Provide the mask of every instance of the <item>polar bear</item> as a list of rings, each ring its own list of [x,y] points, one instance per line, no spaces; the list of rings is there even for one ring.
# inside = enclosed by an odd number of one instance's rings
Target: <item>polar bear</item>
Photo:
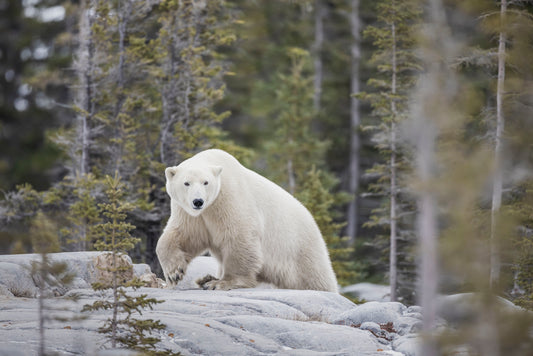
[[[240,164],[232,155],[217,149],[210,149],[199,153],[176,166],[166,168],[166,189],[171,199],[171,215],[157,244],[156,251],[168,285],[172,286],[182,279],[191,260],[207,250],[220,262],[219,278],[208,276],[196,282],[205,289],[228,289],[255,287],[259,282],[271,283],[279,288],[290,289],[307,289],[337,292],[337,283],[325,243],[317,225],[309,211],[289,193],[274,183]]]

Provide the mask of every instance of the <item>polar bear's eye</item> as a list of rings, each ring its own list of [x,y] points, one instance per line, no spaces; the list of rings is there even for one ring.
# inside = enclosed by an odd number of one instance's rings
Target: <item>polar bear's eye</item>
[[[205,180],[204,185],[208,185],[208,181],[206,181]]]
[[[189,182],[185,182],[184,184],[185,186],[189,186],[190,185]]]

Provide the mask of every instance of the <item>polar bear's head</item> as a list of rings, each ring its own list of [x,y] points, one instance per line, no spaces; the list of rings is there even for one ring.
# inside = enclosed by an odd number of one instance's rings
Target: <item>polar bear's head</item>
[[[204,168],[197,168],[191,169],[184,167],[177,166],[166,168],[165,173],[167,182],[166,183],[167,192],[173,201],[174,201],[191,216],[198,216],[215,201],[220,191],[220,175],[223,167],[218,166],[208,166]]]

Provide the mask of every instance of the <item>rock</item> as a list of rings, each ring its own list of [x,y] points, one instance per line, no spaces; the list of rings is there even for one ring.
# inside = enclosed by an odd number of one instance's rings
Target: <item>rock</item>
[[[77,277],[75,277],[72,282],[70,286],[69,285],[70,289],[80,289],[91,288],[91,285],[85,280],[81,278]]]
[[[482,295],[474,293],[463,293],[459,294],[440,296],[437,301],[437,314],[448,322],[455,323],[470,320],[476,316],[480,312],[476,309],[483,308],[483,304],[481,302]],[[520,312],[525,311],[508,300],[498,296],[497,295],[496,300],[497,305],[502,309],[511,312],[515,311]]]
[[[157,276],[153,273],[149,272],[140,276],[139,279],[144,282],[146,287],[155,288],[163,288],[165,284],[165,283],[162,279],[155,277]]]
[[[417,305],[413,306],[409,306],[406,311],[406,313],[417,313],[421,315],[422,313],[422,307],[420,306],[416,306]]]
[[[394,328],[399,335],[405,335],[411,333],[419,332],[422,327],[422,318],[415,318],[408,316],[402,316],[396,320],[393,324]]]
[[[392,345],[394,350],[406,356],[423,356],[420,352],[420,341],[418,337],[413,334],[400,337],[395,340]]]
[[[214,291],[194,290],[184,291],[165,289],[141,288],[137,292],[166,302],[154,305],[153,310],[143,311],[143,317],[161,320],[168,328],[159,334],[163,339],[159,347],[188,355],[193,354],[218,355],[368,355],[373,356],[384,355],[383,351],[392,351],[391,347],[383,344],[370,332],[347,326],[335,325],[315,320],[326,320],[342,313],[346,306],[353,307],[353,303],[334,293],[311,291],[256,289],[225,291]],[[89,319],[78,322],[47,322],[46,337],[49,351],[66,353],[93,354],[104,341],[97,329],[111,313],[104,311],[89,313]],[[37,299],[1,298],[0,320],[9,321],[9,325],[1,325],[0,350],[7,349],[15,343],[29,354],[36,354],[38,337],[37,324]],[[67,304],[77,312],[85,304],[89,304],[99,299],[99,294],[90,290],[82,290],[78,304]],[[55,298],[53,304],[57,307],[66,307],[67,301],[63,298]]]
[[[141,264],[133,264],[133,270],[134,276],[139,277],[139,278],[144,275],[148,273],[152,273],[152,272],[149,265],[144,263],[139,263]]]
[[[391,322],[393,323],[397,321],[407,309],[403,304],[396,302],[388,302],[384,303],[376,302],[368,302],[341,314],[338,318],[333,321],[335,324],[348,325],[359,325],[365,322],[371,321],[380,324],[385,324]]]
[[[386,285],[381,285],[369,283],[360,283],[348,286],[347,286],[340,289],[340,292],[344,294],[350,294],[364,301],[373,301],[386,302],[390,301],[390,286]]]
[[[175,289],[143,287],[136,291],[128,289],[128,295],[142,294],[165,301],[143,311],[142,317],[160,321],[168,326],[157,335],[163,339],[158,345],[159,350],[167,349],[187,355],[199,354],[212,355],[372,355],[415,355],[416,338],[413,333],[416,329],[420,309],[404,306],[400,303],[388,303],[370,302],[357,306],[339,294],[330,292],[273,289],[270,284],[259,288],[224,291],[204,291],[194,283],[195,279],[218,272],[218,263],[212,257],[199,257],[192,261],[184,278]],[[11,290],[27,296],[36,295],[36,288],[27,267],[39,255],[19,255],[15,257],[0,256],[0,355],[37,354],[38,342],[37,299],[15,298]],[[126,350],[101,350],[105,340],[97,330],[110,315],[110,311],[99,310],[88,314],[85,321],[47,321],[45,334],[47,351],[62,354],[129,355]],[[50,258],[67,262],[70,270],[78,269],[81,276],[75,279],[74,287],[62,297],[45,300],[45,304],[57,310],[47,312],[48,316],[78,316],[83,306],[104,298],[111,299],[111,291],[97,292],[87,288],[96,269],[93,262],[101,253],[52,254]],[[164,284],[144,265],[133,266],[132,272],[154,287]],[[75,305],[67,298],[76,295],[80,298]],[[21,276],[19,280],[8,276]],[[58,309],[71,309],[70,313]]]
[[[31,275],[31,268],[29,263],[22,265],[9,262],[0,262],[0,285],[2,285],[13,295],[17,297],[36,297],[38,294],[38,288],[36,287]]]
[[[98,283],[106,287],[111,287],[113,284],[113,270],[117,269],[117,275],[116,273],[118,283],[125,283],[133,278],[133,267],[130,256],[124,255],[117,255],[113,258],[112,253],[103,253],[93,258],[94,268],[94,273],[91,277],[91,283]]]
[[[7,287],[5,285],[1,284],[0,285],[0,296],[10,297],[14,297],[13,293],[11,293]]]
[[[274,316],[279,317],[280,309],[281,306],[286,306],[298,311],[303,315],[304,321],[320,321],[332,323],[337,319],[348,309],[354,308],[356,306],[347,299],[336,293],[316,291],[283,290],[275,289],[240,289],[242,290],[229,291],[230,295],[261,301],[275,302],[280,305],[276,307]],[[261,290],[261,294],[256,293],[255,290]],[[284,317],[291,318],[291,314]]]
[[[93,258],[103,253],[95,251],[96,252],[72,252],[56,253],[48,254],[52,262],[63,262],[67,264],[67,270],[69,273],[73,273],[79,278],[90,284],[91,277],[94,273],[94,267]],[[42,257],[38,254],[19,254],[17,255],[0,255],[0,262],[4,262],[13,263],[27,268],[31,268],[31,261],[40,261]]]
[[[50,260],[54,262],[62,262],[67,264],[67,273],[72,273],[76,276],[73,281],[69,286],[59,286],[48,292],[55,295],[62,295],[70,289],[78,289],[87,288],[99,278],[111,278],[109,277],[102,277],[102,271],[96,268],[94,264],[102,264],[106,263],[102,256],[108,253],[95,251],[93,252],[73,252],[55,253],[49,254]],[[34,297],[38,295],[38,290],[36,286],[36,278],[32,278],[31,273],[31,265],[32,261],[40,261],[42,257],[38,254],[20,254],[16,255],[0,255],[0,285],[16,296]],[[123,256],[122,265],[131,269],[132,266],[138,277],[145,273],[151,273],[149,266],[145,264],[132,264],[129,256]],[[128,271],[123,278],[130,278],[134,275]],[[3,290],[0,286],[0,296],[4,294]],[[161,279],[157,282],[159,287],[161,286]]]
[[[363,322],[359,328],[359,329],[363,330],[367,330],[377,337],[380,342],[386,344],[391,341],[395,338],[395,334],[392,334],[383,329],[380,325],[374,322]]]

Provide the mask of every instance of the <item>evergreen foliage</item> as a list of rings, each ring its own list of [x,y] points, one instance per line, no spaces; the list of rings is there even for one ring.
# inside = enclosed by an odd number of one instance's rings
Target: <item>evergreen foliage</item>
[[[150,298],[145,294],[134,296],[128,294],[128,286],[136,290],[145,284],[137,278],[127,281],[119,277],[127,269],[132,267],[119,264],[119,258],[136,245],[141,239],[132,237],[130,233],[135,227],[126,222],[127,215],[133,208],[130,204],[124,201],[125,189],[120,177],[117,172],[114,177],[106,176],[105,181],[105,194],[107,202],[99,204],[99,214],[103,221],[96,225],[96,235],[98,239],[94,246],[98,251],[108,251],[111,259],[111,266],[105,271],[110,273],[112,277],[111,285],[99,282],[93,284],[93,289],[99,291],[108,290],[112,291],[112,300],[99,300],[90,305],[85,305],[82,311],[112,310],[112,316],[106,320],[103,326],[99,328],[99,332],[105,334],[113,349],[119,346],[156,355],[161,354],[173,354],[169,352],[156,352],[155,346],[161,339],[153,334],[166,326],[157,320],[132,318],[136,314],[142,315],[143,310],[163,301],[154,298]]]
[[[222,78],[226,71],[221,61],[221,57],[217,50],[220,46],[228,46],[235,40],[235,36],[227,26],[229,19],[225,3],[221,0],[201,2],[164,0],[160,3],[158,22],[160,26],[156,39],[150,42],[149,48],[154,54],[153,63],[150,67],[150,73],[156,80],[160,99],[161,121],[159,129],[159,148],[160,162],[167,166],[176,165],[182,160],[191,156],[194,152],[214,146],[224,148],[233,153],[242,151],[226,139],[219,125],[229,116],[229,112],[216,113],[213,109],[214,104],[223,98],[225,89]]]
[[[313,77],[309,70],[309,53],[301,48],[291,48],[288,53],[291,60],[290,72],[286,74],[279,73],[279,84],[271,115],[277,118],[273,122],[273,134],[274,140],[266,143],[266,149],[270,171],[277,174],[271,178],[283,186],[293,195],[300,190],[300,186],[313,165],[320,167],[324,166],[324,156],[328,143],[320,139],[313,131],[314,110],[312,105],[313,95],[313,89],[312,85]]]
[[[46,131],[62,122],[64,111],[59,108],[54,108],[52,97],[62,103],[67,100],[65,84],[48,78],[48,85],[40,87],[31,79],[46,70],[53,71],[62,71],[69,66],[70,54],[67,44],[57,39],[67,26],[67,22],[60,19],[45,22],[40,16],[40,12],[52,6],[60,6],[64,1],[51,0],[44,2],[34,2],[10,1],[0,8],[0,30],[3,35],[0,40],[0,190],[13,190],[24,181],[39,190],[47,189],[57,177],[57,170],[53,171],[61,157],[61,152],[46,137]]]
[[[77,178],[73,187],[72,194],[74,201],[69,207],[66,217],[67,226],[61,230],[62,235],[66,240],[66,244],[74,244],[74,250],[92,250],[92,243],[97,239],[96,230],[96,225],[99,220],[99,214],[97,204],[95,191],[98,183],[92,174]]]
[[[353,259],[353,248],[350,248],[346,237],[341,237],[340,234],[341,229],[344,224],[335,222],[332,215],[332,212],[335,201],[335,195],[326,188],[322,182],[324,180],[323,173],[313,166],[307,175],[300,190],[296,196],[309,211],[311,211],[326,243],[337,279],[338,283],[342,286],[349,285],[360,277],[361,265]]]
[[[50,315],[50,311],[57,310],[46,304],[46,299],[50,297],[52,292],[56,292],[63,289],[73,281],[75,274],[68,271],[68,266],[63,262],[54,262],[49,257],[49,253],[58,252],[60,247],[57,231],[57,226],[40,210],[36,215],[29,230],[34,251],[40,255],[41,261],[33,261],[31,271],[33,277],[36,282],[39,292],[38,300],[39,336],[39,348],[38,352],[39,356],[46,356],[45,347],[45,327],[46,321],[53,319],[59,319]]]
[[[417,1],[404,1],[388,0],[379,2],[376,6],[377,20],[376,25],[367,26],[364,32],[364,36],[372,39],[375,48],[369,61],[377,69],[376,76],[369,79],[367,84],[372,91],[359,94],[360,98],[370,103],[372,107],[372,114],[380,121],[364,126],[362,130],[373,132],[372,141],[381,154],[384,161],[376,163],[365,173],[375,178],[376,182],[369,185],[370,194],[383,197],[380,207],[374,209],[368,221],[362,226],[389,232],[388,236],[380,234],[378,240],[373,243],[378,250],[389,255],[389,282],[391,286],[391,299],[395,301],[397,292],[402,301],[412,303],[416,286],[413,278],[416,273],[416,267],[411,255],[416,241],[413,229],[414,199],[409,194],[407,175],[411,168],[411,163],[405,148],[401,145],[399,128],[408,115],[408,99],[420,67],[415,56],[416,30],[420,23],[420,10]]]
[[[334,176],[325,171],[325,153],[329,142],[320,139],[313,129],[316,116],[312,103],[314,94],[312,85],[313,77],[309,70],[309,52],[299,48],[291,48],[288,54],[291,60],[291,68],[288,74],[279,74],[278,78],[279,82],[275,103],[271,113],[277,117],[273,123],[275,139],[265,143],[265,149],[268,159],[270,171],[277,173],[271,178],[285,187],[309,209],[316,221],[327,244],[334,269],[341,285],[346,285],[355,280],[359,276],[357,272],[359,265],[352,260],[353,248],[349,247],[346,239],[340,237],[340,231],[344,224],[335,221],[335,205],[343,204],[347,199],[344,195],[330,191],[338,184]]]
[[[18,185],[15,190],[4,193],[4,198],[1,202],[0,207],[0,240],[10,247],[16,247],[18,253],[26,253],[31,247],[31,241],[28,231],[28,227],[31,226],[32,220],[35,216],[36,212],[42,207],[42,197],[30,184],[26,184]]]
[[[464,135],[476,144],[480,141],[493,152],[490,175],[493,188],[492,204],[488,207],[484,198],[477,207],[479,216],[485,216],[491,209],[490,228],[491,241],[486,241],[487,246],[491,246],[491,275],[483,278],[490,278],[495,293],[517,296],[515,292],[519,290],[513,280],[515,274],[519,275],[522,268],[528,269],[522,263],[528,259],[529,250],[521,248],[527,246],[527,215],[525,207],[531,204],[527,188],[530,179],[528,175],[513,178],[527,166],[529,170],[532,165],[531,157],[519,153],[530,146],[529,140],[524,133],[530,130],[531,126],[525,118],[531,115],[531,107],[523,104],[532,96],[531,85],[532,74],[530,65],[525,63],[524,56],[529,50],[529,43],[533,35],[533,21],[530,8],[523,1],[506,2],[502,15],[502,3],[494,3],[479,1],[471,1],[467,6],[462,6],[468,14],[481,15],[480,20],[473,25],[475,34],[454,64],[458,71],[479,89],[475,96],[470,93],[470,101],[477,102],[477,110],[470,110],[470,121]],[[521,232],[516,238],[515,227]],[[517,263],[523,267],[517,268]]]
[[[510,294],[516,304],[526,309],[533,310],[533,216],[531,212],[531,205],[533,202],[533,181],[528,180],[515,189],[509,202],[503,206],[506,215],[517,222],[518,228],[515,235],[512,240],[514,245],[511,251],[516,253],[511,253],[514,269],[513,273],[514,277],[513,284]]]

